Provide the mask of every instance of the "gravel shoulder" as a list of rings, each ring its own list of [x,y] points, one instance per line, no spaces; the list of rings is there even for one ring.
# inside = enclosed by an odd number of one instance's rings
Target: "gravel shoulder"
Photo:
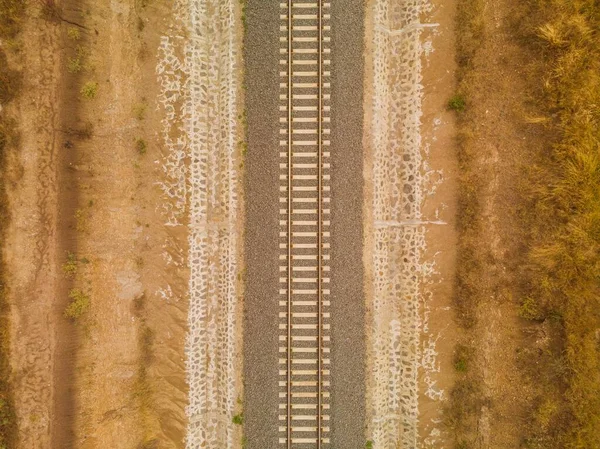
[[[332,391],[332,429],[331,442],[333,448],[363,448],[365,444],[365,305],[363,285],[362,243],[363,239],[362,217],[363,197],[363,49],[364,3],[356,0],[340,0],[332,3],[332,82],[331,105],[332,117],[331,144],[332,172],[331,215],[331,289],[332,353],[331,375]]]
[[[277,151],[279,140],[279,117],[278,106],[279,84],[279,2],[265,2],[258,0],[249,0],[246,11],[247,29],[245,40],[246,103],[248,126],[248,148],[245,164],[245,178],[244,195],[246,199],[244,248],[246,271],[244,307],[244,408],[247,449],[276,448],[278,437],[278,331],[279,247],[279,159]]]

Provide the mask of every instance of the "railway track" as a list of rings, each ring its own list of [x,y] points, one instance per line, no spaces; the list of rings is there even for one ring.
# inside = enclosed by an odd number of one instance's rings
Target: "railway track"
[[[280,3],[280,257],[279,394],[280,447],[290,449],[329,448],[330,372],[329,250],[330,246],[330,164],[329,160],[330,112],[330,5],[327,1],[290,0]]]

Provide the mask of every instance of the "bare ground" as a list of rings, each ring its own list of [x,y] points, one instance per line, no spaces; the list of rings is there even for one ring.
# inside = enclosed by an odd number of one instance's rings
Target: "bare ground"
[[[170,8],[158,1],[116,3],[111,1],[60,3],[60,19],[44,20],[37,9],[30,8],[23,35],[24,75],[25,89],[17,105],[22,147],[10,164],[12,218],[5,243],[12,319],[12,369],[20,448],[73,447],[133,447],[153,441],[164,448],[183,447],[186,395],[183,350],[187,304],[185,268],[170,262],[185,250],[185,235],[165,227],[157,206],[162,195],[156,185],[163,173],[154,162],[160,155],[160,140],[155,132],[161,120],[154,111],[156,93],[156,46]],[[64,318],[70,288],[77,288],[90,297],[90,309],[75,321]],[[76,275],[69,277],[62,272],[69,251],[77,257]],[[98,83],[97,95],[87,100],[79,91],[86,82]],[[78,53],[80,47],[82,68],[71,74],[66,68]],[[171,294],[167,299],[161,294],[167,287]],[[144,140],[143,151],[137,142]]]
[[[54,415],[55,391],[54,372],[63,362],[56,359],[56,327],[62,318],[55,311],[56,299],[61,287],[58,263],[58,199],[57,174],[60,119],[59,103],[60,99],[59,85],[62,58],[57,50],[60,45],[60,34],[56,27],[38,18],[34,16],[25,23],[22,53],[23,61],[23,94],[16,105],[21,141],[20,149],[9,162],[7,169],[10,185],[8,193],[12,214],[4,245],[7,268],[8,300],[11,306],[11,352],[12,380],[18,424],[19,447],[28,448],[50,447],[52,439],[52,419]]]

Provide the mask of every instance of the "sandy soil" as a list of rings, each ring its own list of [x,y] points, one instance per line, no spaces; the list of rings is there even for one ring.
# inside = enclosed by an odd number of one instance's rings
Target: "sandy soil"
[[[76,447],[131,447],[156,439],[165,447],[181,447],[184,435],[183,407],[186,391],[182,358],[186,308],[184,283],[185,271],[180,265],[168,267],[163,255],[165,246],[177,254],[184,237],[165,228],[157,206],[161,194],[156,185],[162,175],[153,160],[160,154],[160,141],[155,131],[160,119],[153,110],[158,89],[153,71],[161,19],[169,14],[169,7],[156,4],[147,10],[135,6],[135,2],[119,3],[104,1],[87,5],[86,26],[99,32],[89,36],[90,63],[95,69],[87,76],[100,84],[96,99],[83,102],[80,115],[82,121],[94,123],[94,137],[82,143],[77,168],[80,192],[79,209],[82,215],[77,256],[90,260],[78,274],[79,285],[91,293],[91,310],[81,323],[81,347],[78,353]],[[158,290],[170,284],[173,297],[164,300]],[[146,153],[141,155],[135,144],[139,138],[147,143]],[[140,32],[139,19],[146,25]]]
[[[153,441],[161,447],[184,447],[186,388],[183,358],[187,308],[187,272],[180,259],[186,248],[186,233],[166,227],[159,208],[163,193],[156,185],[164,174],[155,161],[160,157],[159,114],[154,110],[158,89],[155,71],[159,37],[170,10],[165,2],[152,2],[146,7],[135,1],[64,2],[60,4],[62,20],[50,22],[38,18],[34,8],[23,32],[26,88],[19,102],[22,149],[12,166],[14,188],[9,192],[14,213],[6,244],[13,326],[12,361],[19,432],[19,448],[95,447],[129,448]],[[90,309],[74,323],[63,316],[70,288],[77,288],[90,296]],[[62,271],[69,251],[78,259],[75,277],[67,278]],[[75,75],[66,70],[70,59],[75,57],[80,46],[83,69]],[[87,82],[99,83],[96,97],[85,100],[79,90]],[[146,144],[143,152],[135,143],[141,138]]]
[[[14,392],[19,431],[20,448],[43,448],[51,446],[54,396],[54,372],[59,362],[55,356],[56,340],[55,329],[62,316],[56,313],[55,302],[61,288],[57,234],[58,207],[57,168],[59,161],[60,96],[59,87],[62,58],[56,49],[60,47],[60,34],[56,27],[33,18],[25,23],[23,52],[24,86],[23,93],[17,104],[21,136],[21,148],[15,158],[9,162],[8,171],[12,186],[8,192],[12,214],[4,246],[7,268],[8,299],[11,305],[11,348]]]
[[[424,43],[423,66],[423,115],[421,119],[422,146],[427,174],[425,188],[428,192],[423,201],[423,221],[430,221],[425,234],[426,250],[423,255],[424,264],[431,264],[433,272],[422,288],[424,303],[423,332],[421,338],[422,351],[419,405],[419,437],[421,448],[448,448],[449,437],[441,423],[443,417],[443,402],[448,396],[454,377],[453,352],[457,337],[457,330],[451,307],[452,301],[456,252],[456,232],[455,228],[457,167],[455,148],[455,115],[445,107],[455,88],[454,18],[456,2],[452,0],[437,0],[430,3],[430,10],[425,13],[422,22],[437,26],[425,29],[421,37]]]

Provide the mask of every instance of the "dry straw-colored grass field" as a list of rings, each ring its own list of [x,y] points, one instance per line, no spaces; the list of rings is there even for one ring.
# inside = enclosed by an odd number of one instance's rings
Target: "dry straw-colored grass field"
[[[532,151],[521,170],[523,177],[514,205],[518,212],[520,231],[515,237],[524,250],[521,265],[510,268],[519,280],[519,317],[526,324],[543,326],[548,343],[540,356],[520,364],[523,378],[533,380],[533,401],[525,419],[520,424],[521,448],[600,448],[600,282],[600,40],[600,5],[593,0],[529,0],[514,7],[509,31],[522,50],[531,56],[526,71],[530,88],[524,94],[528,112],[522,121],[545,135],[546,143],[541,151]],[[467,335],[476,324],[475,310],[482,299],[479,283],[486,256],[478,248],[484,236],[480,221],[483,198],[480,193],[484,181],[474,162],[478,149],[473,138],[472,92],[478,87],[470,85],[473,63],[490,30],[485,27],[485,0],[460,0],[457,19],[458,95],[464,110],[457,111],[459,124],[457,144],[460,168],[459,209],[459,260],[455,290],[457,319]],[[456,448],[472,448],[473,423],[477,422],[482,408],[487,406],[479,367],[473,366],[476,348],[461,344],[456,350],[457,381],[451,393],[447,413],[448,424],[454,430]]]

